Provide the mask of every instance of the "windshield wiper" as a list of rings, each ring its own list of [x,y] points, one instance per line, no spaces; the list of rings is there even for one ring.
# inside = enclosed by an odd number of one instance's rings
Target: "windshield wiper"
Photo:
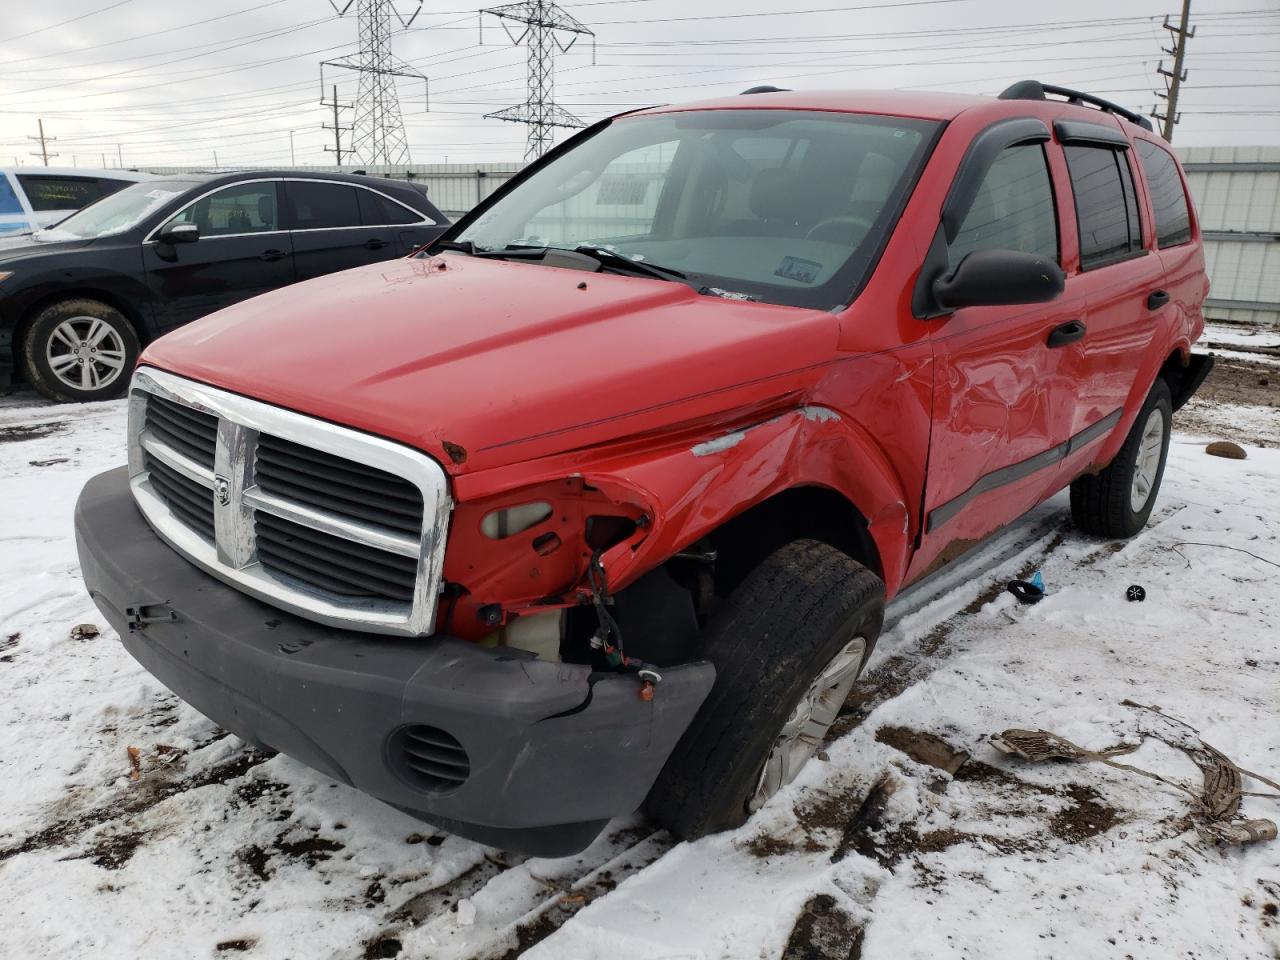
[[[429,247],[430,252],[443,250],[460,252],[467,255],[481,258],[504,259],[542,259],[546,254],[548,247],[510,247],[506,249],[477,248],[472,240],[449,240],[435,242]]]
[[[626,271],[654,278],[683,283],[700,293],[705,288],[690,280],[686,274],[674,269],[633,259],[606,247],[589,244],[583,244],[574,248],[574,252],[592,257],[601,263],[602,267]]]

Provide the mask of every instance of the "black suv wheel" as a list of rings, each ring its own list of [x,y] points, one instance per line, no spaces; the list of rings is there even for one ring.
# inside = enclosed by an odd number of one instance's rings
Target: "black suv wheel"
[[[75,298],[58,302],[43,309],[31,325],[22,344],[20,357],[25,375],[33,387],[48,398],[62,402],[84,402],[111,399],[124,393],[140,350],[137,334],[123,314],[108,304],[90,299]]]

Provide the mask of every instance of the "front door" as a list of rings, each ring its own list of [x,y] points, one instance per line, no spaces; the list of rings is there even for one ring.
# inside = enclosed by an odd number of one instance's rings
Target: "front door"
[[[1051,491],[1076,409],[1074,362],[1066,352],[1076,340],[1082,301],[1069,295],[1045,304],[960,308],[934,331],[935,383],[933,422],[926,483],[924,531],[908,577],[917,577],[940,557],[956,554],[1027,510]],[[952,268],[975,249],[1013,249],[1060,260],[1057,218],[1045,147],[1035,142],[1007,147],[991,166],[948,254]]]
[[[201,234],[195,243],[171,244],[148,240],[143,246],[143,259],[160,329],[171,329],[248,298],[294,282],[294,263],[290,236],[279,224],[278,181],[266,180],[233,184],[199,198],[168,221],[197,224]]]

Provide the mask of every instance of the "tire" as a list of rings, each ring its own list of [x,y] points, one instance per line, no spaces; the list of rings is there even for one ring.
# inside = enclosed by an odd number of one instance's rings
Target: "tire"
[[[703,656],[717,667],[716,683],[658,777],[645,806],[648,814],[679,837],[690,839],[743,824],[761,798],[757,792],[782,731],[821,674],[860,636],[865,642],[860,656],[855,649],[846,655],[854,681],[866,662],[882,627],[885,601],[883,582],[868,569],[829,545],[802,539],[786,545],[760,563],[727,598],[706,630]],[[807,756],[770,793],[794,776]],[[847,687],[831,711],[831,718],[847,695]]]
[[[1108,538],[1130,538],[1145,527],[1157,497],[1165,466],[1171,434],[1172,400],[1168,384],[1162,379],[1157,379],[1118,454],[1106,468],[1095,474],[1082,476],[1073,481],[1070,488],[1071,511],[1074,524],[1085,533]],[[1160,431],[1158,459],[1151,460],[1156,454],[1150,432],[1158,422]],[[1144,442],[1148,448],[1144,457]],[[1155,474],[1148,475],[1152,466]],[[1141,495],[1141,503],[1134,504]]]
[[[58,402],[85,402],[107,400],[123,395],[140,351],[137,333],[123,313],[106,303],[86,298],[62,300],[44,308],[36,317],[28,329],[21,345],[20,358],[24,374],[32,386],[43,395]]]

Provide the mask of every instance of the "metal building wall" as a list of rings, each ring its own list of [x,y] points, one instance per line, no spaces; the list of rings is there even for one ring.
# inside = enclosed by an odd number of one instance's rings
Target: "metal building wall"
[[[1196,147],[1178,149],[1199,214],[1205,242],[1206,262],[1211,284],[1210,297],[1206,305],[1206,316],[1212,319],[1266,323],[1280,327],[1280,147]]]

